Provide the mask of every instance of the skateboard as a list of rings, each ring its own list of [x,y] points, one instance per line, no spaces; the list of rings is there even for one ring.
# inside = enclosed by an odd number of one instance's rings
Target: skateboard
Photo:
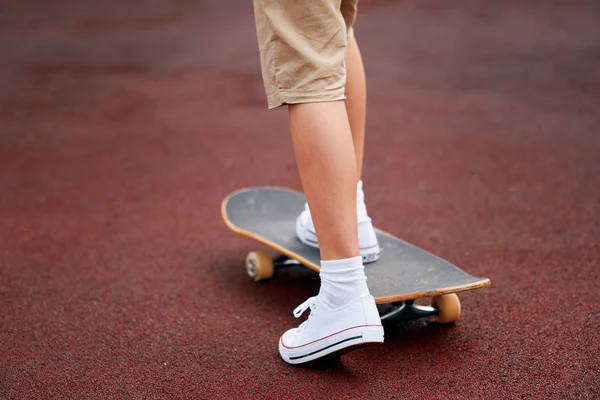
[[[489,279],[472,276],[454,265],[428,252],[378,229],[375,229],[380,248],[380,259],[365,266],[369,289],[379,307],[382,322],[432,317],[439,323],[454,323],[460,318],[461,308],[457,292],[481,288],[491,284]],[[301,192],[279,187],[253,187],[236,191],[225,198],[222,203],[222,216],[226,225],[234,232],[257,241],[280,254],[274,258],[264,251],[253,251],[247,254],[245,265],[248,276],[256,282],[272,279],[277,268],[302,265],[318,272],[320,263],[319,249],[306,246],[295,236],[296,219],[304,207],[305,198]],[[431,296],[431,306],[415,304],[415,300]]]

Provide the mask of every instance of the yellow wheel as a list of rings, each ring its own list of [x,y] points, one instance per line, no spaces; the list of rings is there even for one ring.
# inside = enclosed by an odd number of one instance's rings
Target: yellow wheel
[[[458,297],[454,292],[453,294],[440,295],[433,297],[431,304],[438,312],[434,317],[435,321],[442,324],[446,324],[455,323],[459,319],[461,312],[461,308],[460,301]]]
[[[267,254],[263,252],[259,251],[255,251],[248,253],[246,259],[246,269],[248,276],[252,279],[257,282],[269,279],[273,277],[274,271],[273,261],[271,257]]]

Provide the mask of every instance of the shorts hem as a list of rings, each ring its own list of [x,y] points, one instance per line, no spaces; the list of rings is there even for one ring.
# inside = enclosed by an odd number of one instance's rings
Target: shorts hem
[[[344,100],[346,99],[345,93],[343,87],[342,89],[319,91],[278,91],[267,96],[268,109],[271,109],[279,107],[283,105],[290,104],[325,102]]]

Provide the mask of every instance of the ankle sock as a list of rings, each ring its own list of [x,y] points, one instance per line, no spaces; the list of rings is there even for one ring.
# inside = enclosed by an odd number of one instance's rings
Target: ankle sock
[[[360,256],[351,258],[336,260],[321,261],[321,267],[320,274],[321,286],[319,294],[320,298],[329,309],[333,310],[344,306],[353,300],[361,297],[370,295],[366,282],[367,278],[364,272],[364,267],[362,262],[362,258]]]

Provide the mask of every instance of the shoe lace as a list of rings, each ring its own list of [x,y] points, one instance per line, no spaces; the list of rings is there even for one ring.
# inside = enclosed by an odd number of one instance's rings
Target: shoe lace
[[[310,308],[310,313],[308,319],[298,326],[298,331],[302,331],[306,326],[312,314],[316,307],[316,296],[314,296],[309,298],[304,302],[300,305],[294,309],[293,313],[296,318],[299,318],[306,310]]]

